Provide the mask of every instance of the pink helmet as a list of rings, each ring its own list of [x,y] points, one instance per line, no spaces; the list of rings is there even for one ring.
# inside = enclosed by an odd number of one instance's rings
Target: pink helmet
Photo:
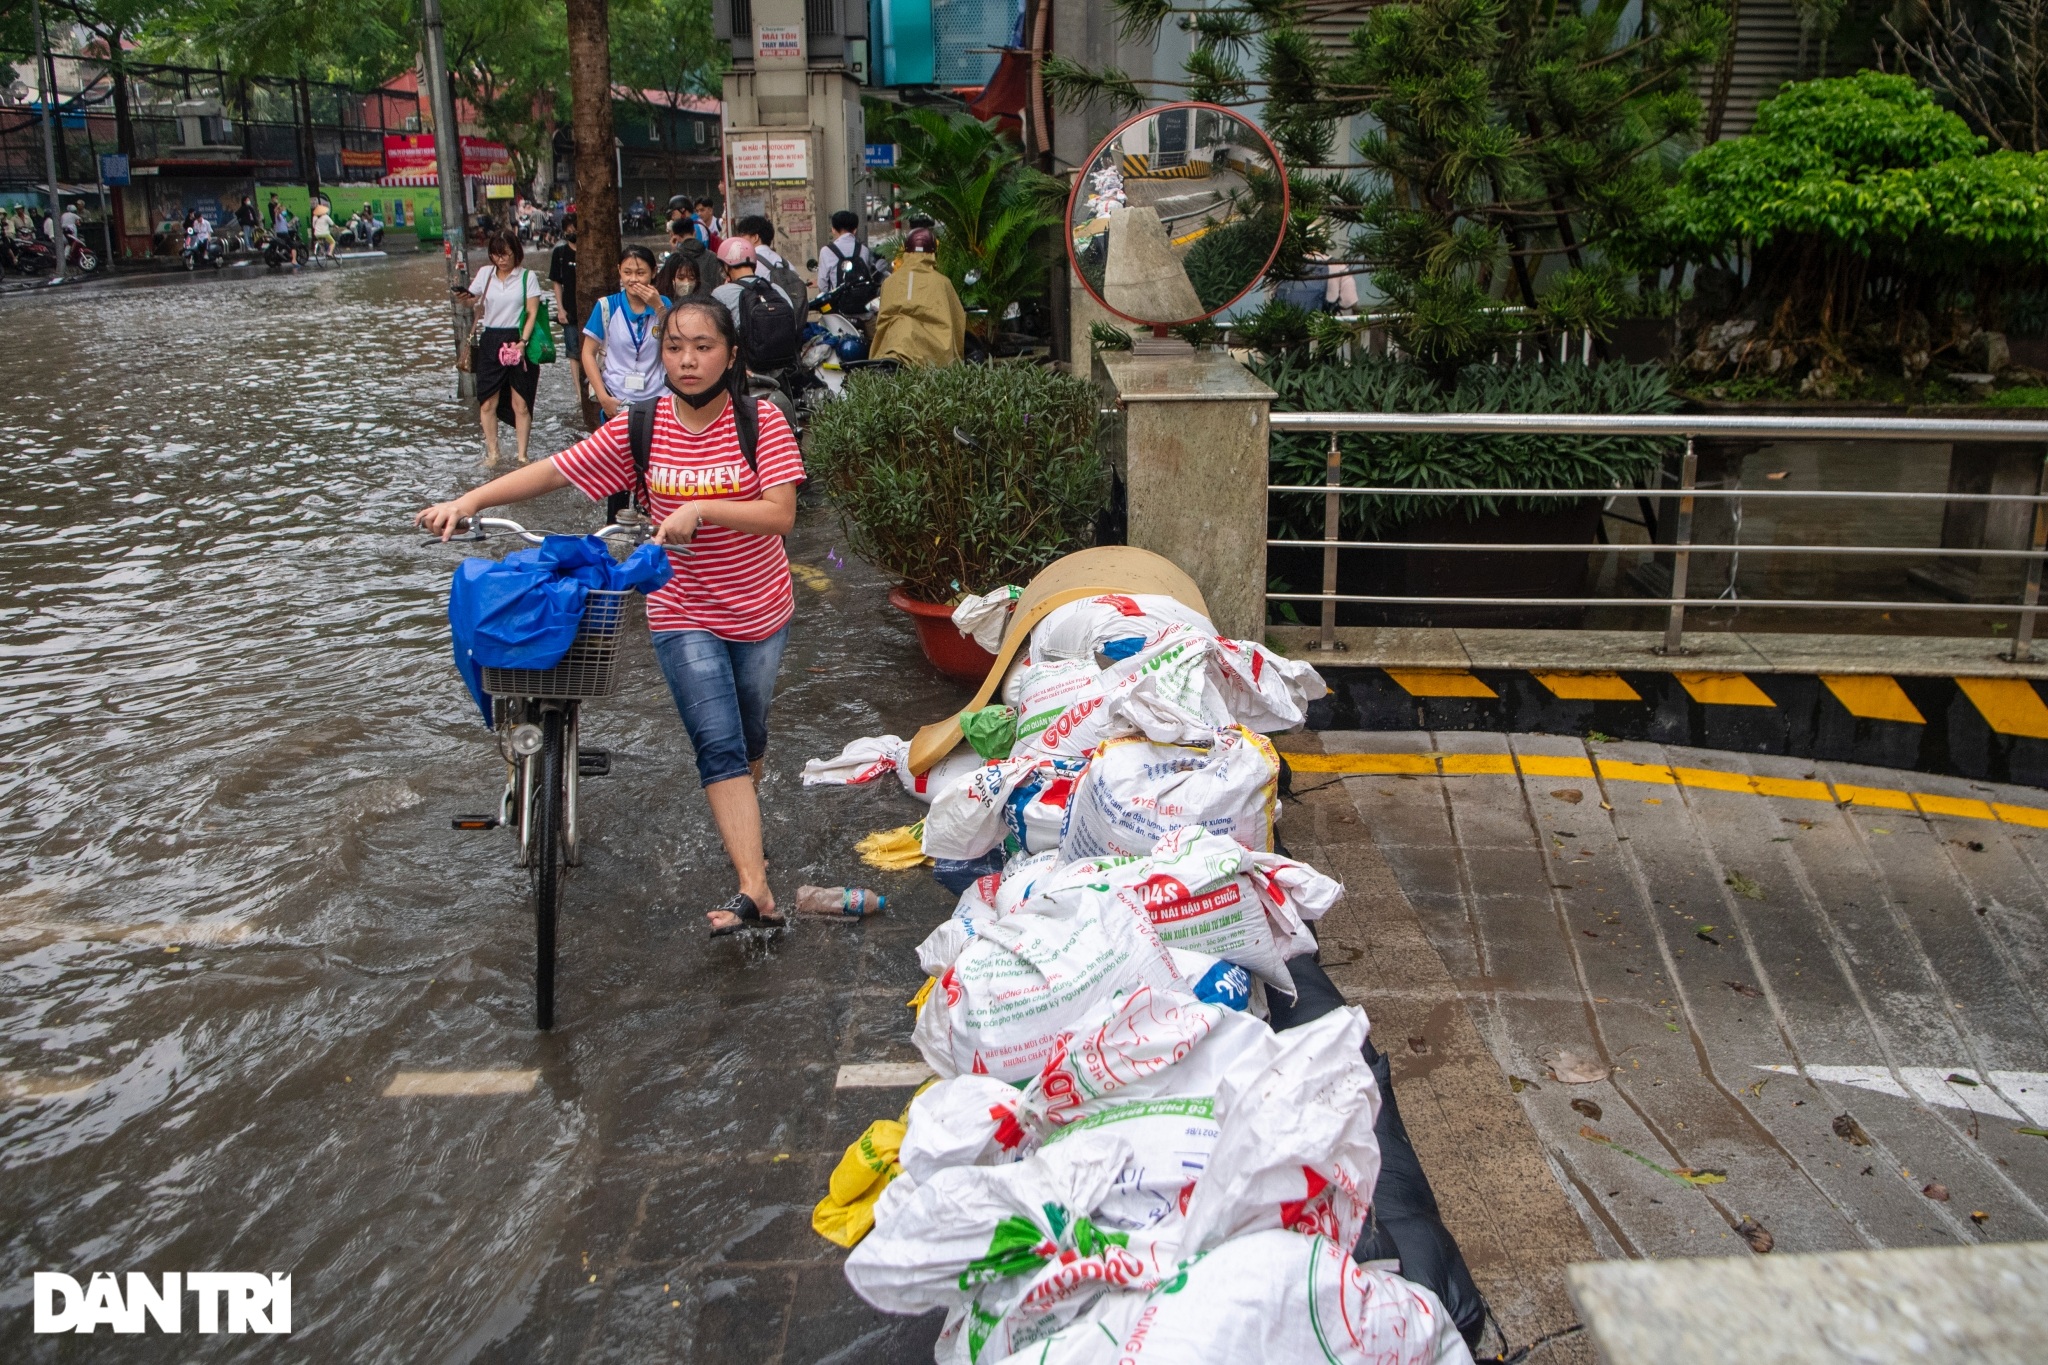
[[[755,251],[752,243],[740,238],[727,238],[722,241],[717,253],[719,260],[726,265],[753,264],[755,260]]]

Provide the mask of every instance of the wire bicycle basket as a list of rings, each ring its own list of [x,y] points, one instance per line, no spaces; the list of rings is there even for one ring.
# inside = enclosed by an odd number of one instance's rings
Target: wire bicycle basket
[[[625,603],[632,591],[590,589],[587,594],[578,632],[563,658],[551,669],[541,670],[482,667],[481,674],[483,689],[492,696],[514,696],[547,699],[576,700],[609,697],[617,690],[616,663],[620,637],[626,616]]]

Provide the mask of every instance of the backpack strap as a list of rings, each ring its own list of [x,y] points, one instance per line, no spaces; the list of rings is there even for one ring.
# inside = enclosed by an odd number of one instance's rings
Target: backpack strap
[[[631,403],[628,408],[629,423],[628,434],[635,475],[634,491],[635,505],[644,516],[651,517],[647,480],[650,465],[654,423],[657,409],[662,397],[658,396]]]

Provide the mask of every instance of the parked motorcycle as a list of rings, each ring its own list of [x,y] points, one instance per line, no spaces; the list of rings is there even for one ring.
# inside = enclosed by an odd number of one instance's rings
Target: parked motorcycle
[[[382,224],[359,216],[350,220],[345,234],[350,244],[363,249],[380,249],[385,230]]]
[[[194,271],[203,265],[219,270],[224,266],[226,251],[220,239],[216,237],[199,238],[188,232],[185,245],[181,252],[181,259],[187,271]]]
[[[655,225],[650,211],[643,202],[636,200],[622,214],[622,228],[626,233],[651,233]]]
[[[287,264],[297,264],[301,256],[301,250],[296,230],[272,234],[263,245],[263,259],[270,270],[278,270]]]

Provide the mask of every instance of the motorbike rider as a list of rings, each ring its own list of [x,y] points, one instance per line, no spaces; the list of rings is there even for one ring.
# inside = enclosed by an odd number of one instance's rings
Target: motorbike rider
[[[213,226],[207,215],[199,210],[188,214],[186,229],[186,253],[202,263],[206,259],[209,245],[213,236]]]

